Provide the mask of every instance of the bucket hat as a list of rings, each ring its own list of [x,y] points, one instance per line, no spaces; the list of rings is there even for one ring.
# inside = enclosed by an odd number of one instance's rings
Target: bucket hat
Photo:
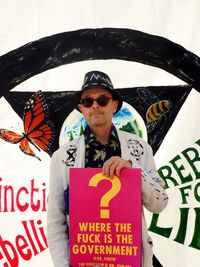
[[[113,100],[118,100],[118,105],[117,109],[115,113],[117,113],[121,108],[123,101],[121,96],[114,88],[112,82],[110,78],[106,73],[99,71],[91,71],[87,73],[86,72],[84,79],[81,89],[77,94],[76,96],[76,100],[79,102],[83,93],[84,92],[89,89],[94,88],[101,88],[106,90],[112,94]],[[78,107],[78,105],[77,104],[76,109],[80,112],[81,112]]]

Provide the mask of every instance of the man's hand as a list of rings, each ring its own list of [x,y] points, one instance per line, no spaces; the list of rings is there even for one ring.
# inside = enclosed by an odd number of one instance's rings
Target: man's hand
[[[112,178],[114,174],[115,175],[119,177],[120,175],[120,171],[124,168],[131,168],[132,166],[131,162],[123,159],[118,156],[113,156],[103,164],[102,173],[107,177],[108,177]]]

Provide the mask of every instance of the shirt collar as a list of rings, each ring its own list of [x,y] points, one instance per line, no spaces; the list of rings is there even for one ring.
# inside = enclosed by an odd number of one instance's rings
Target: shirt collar
[[[85,143],[88,144],[92,143],[93,142],[97,142],[96,139],[89,126],[87,125],[84,132],[85,139]],[[114,140],[118,141],[118,138],[117,131],[114,125],[112,123],[112,127],[111,128],[109,141],[109,143],[111,139]]]

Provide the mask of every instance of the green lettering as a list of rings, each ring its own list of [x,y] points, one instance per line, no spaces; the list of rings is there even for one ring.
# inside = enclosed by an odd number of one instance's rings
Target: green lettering
[[[192,147],[185,149],[182,153],[190,165],[196,177],[196,179],[199,179],[200,177],[200,171],[198,171],[199,165],[198,168],[196,168],[195,163],[196,162],[200,163],[200,159],[198,150]],[[191,155],[191,154],[193,154],[193,159]]]
[[[199,140],[194,143],[198,144],[200,147],[200,138]]]
[[[181,212],[180,218],[180,222],[178,232],[176,238],[173,240],[179,243],[184,244],[186,233],[187,228],[188,216],[189,208],[180,208],[180,214]]]
[[[187,204],[187,201],[186,196],[189,197],[189,194],[187,193],[185,193],[185,189],[190,189],[191,190],[192,189],[191,185],[190,185],[180,188],[179,189],[181,193],[182,199],[182,204]]]
[[[192,241],[189,246],[194,248],[200,250],[200,226],[199,228],[200,222],[200,208],[194,208],[196,214],[195,225],[194,232],[193,236]]]
[[[184,177],[182,173],[183,169],[184,171],[185,169],[183,165],[178,166],[177,163],[178,160],[181,160],[181,158],[178,154],[177,156],[173,158],[170,162],[176,171],[180,179],[182,184],[185,183],[192,181],[193,179],[191,175],[192,174],[187,174],[189,175]]]
[[[198,190],[200,186],[200,183],[197,183],[194,189],[194,194],[195,198],[199,203],[200,201],[200,195],[198,194]]]
[[[157,226],[157,225],[159,214],[154,214],[153,213],[152,218],[151,224],[149,228],[150,231],[163,236],[169,238],[170,235],[173,228],[172,227],[170,228],[164,228]]]
[[[167,180],[171,180],[173,183],[175,187],[176,185],[177,187],[178,183],[174,177],[172,177],[172,169],[167,165],[165,165],[158,169],[158,172],[160,176],[164,181],[165,183],[165,187],[168,188],[169,188],[169,186],[167,182]]]

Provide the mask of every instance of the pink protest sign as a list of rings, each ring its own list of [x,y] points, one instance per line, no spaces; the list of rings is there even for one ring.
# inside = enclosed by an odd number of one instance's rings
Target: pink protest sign
[[[101,174],[101,169],[87,168],[72,168],[70,171],[70,245],[70,265],[74,267],[82,267],[91,266],[98,264],[103,267],[140,267],[141,255],[141,169],[124,169],[121,173],[120,178],[114,176],[112,180]]]

